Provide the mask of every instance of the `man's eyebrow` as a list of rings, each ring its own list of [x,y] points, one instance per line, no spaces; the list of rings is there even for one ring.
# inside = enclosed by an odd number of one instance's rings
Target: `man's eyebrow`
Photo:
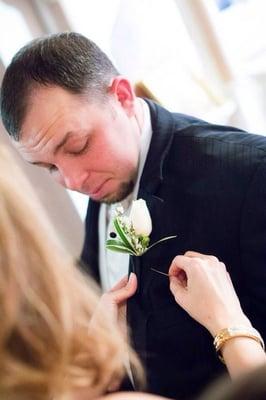
[[[62,148],[67,141],[72,134],[73,136],[73,132],[71,131],[69,131],[62,140],[63,141],[59,142],[53,151],[53,155],[55,156],[59,150],[61,148]]]
[[[73,131],[69,131],[61,141],[61,142],[58,143],[53,151],[53,155],[56,155],[60,148],[67,142],[70,137],[74,134]],[[51,164],[47,164],[42,162],[35,161],[37,162],[30,162],[30,164],[40,166],[46,167],[44,166],[48,166]]]

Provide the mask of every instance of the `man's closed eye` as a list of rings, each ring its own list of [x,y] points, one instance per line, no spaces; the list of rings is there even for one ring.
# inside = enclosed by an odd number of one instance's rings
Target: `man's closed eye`
[[[67,151],[68,154],[77,155],[85,154],[88,148],[89,143],[89,139],[87,139],[84,145],[81,146],[71,147],[71,151],[70,149],[68,150]]]

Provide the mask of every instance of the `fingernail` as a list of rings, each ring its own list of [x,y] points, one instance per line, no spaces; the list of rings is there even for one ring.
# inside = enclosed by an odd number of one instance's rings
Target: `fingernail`
[[[134,273],[131,272],[129,276],[128,282],[131,282],[134,276]]]

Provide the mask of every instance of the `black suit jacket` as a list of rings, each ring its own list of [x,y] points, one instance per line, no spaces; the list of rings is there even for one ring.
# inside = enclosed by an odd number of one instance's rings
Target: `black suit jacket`
[[[188,399],[199,393],[208,383],[225,369],[217,357],[213,348],[211,335],[176,304],[170,292],[168,278],[151,271],[151,266],[167,273],[170,264],[175,255],[191,250],[215,255],[226,264],[245,312],[266,340],[266,154],[266,138],[249,134],[231,127],[213,125],[194,118],[179,114],[173,114],[152,102],[148,102],[151,112],[153,135],[140,185],[138,197],[146,200],[152,218],[153,226],[151,237],[151,243],[165,236],[177,234],[177,238],[157,245],[142,257],[131,257],[130,270],[135,271],[138,277],[138,292],[128,303],[128,319],[132,332],[132,341],[146,368],[148,381],[148,391],[175,398]],[[86,238],[82,258],[91,267],[95,277],[99,280],[98,263],[98,204],[90,200],[86,225]]]

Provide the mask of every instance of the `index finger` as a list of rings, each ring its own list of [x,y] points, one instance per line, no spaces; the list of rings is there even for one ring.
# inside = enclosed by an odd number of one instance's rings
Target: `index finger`
[[[127,282],[119,288],[115,289],[111,289],[113,290],[107,293],[113,300],[118,305],[125,301],[134,295],[137,289],[137,278],[135,274],[131,273],[129,278]],[[124,280],[122,280],[118,283],[120,284]]]
[[[190,251],[186,251],[184,255],[187,257],[194,258],[198,258],[204,260],[216,261],[219,262],[219,260],[216,256],[212,255],[209,255],[201,253],[194,251],[188,250]]]
[[[182,255],[177,255],[173,260],[171,264],[168,272],[170,276],[173,275],[173,276],[177,276],[180,272],[182,270],[186,272],[189,267],[191,264],[191,260],[189,257]]]

